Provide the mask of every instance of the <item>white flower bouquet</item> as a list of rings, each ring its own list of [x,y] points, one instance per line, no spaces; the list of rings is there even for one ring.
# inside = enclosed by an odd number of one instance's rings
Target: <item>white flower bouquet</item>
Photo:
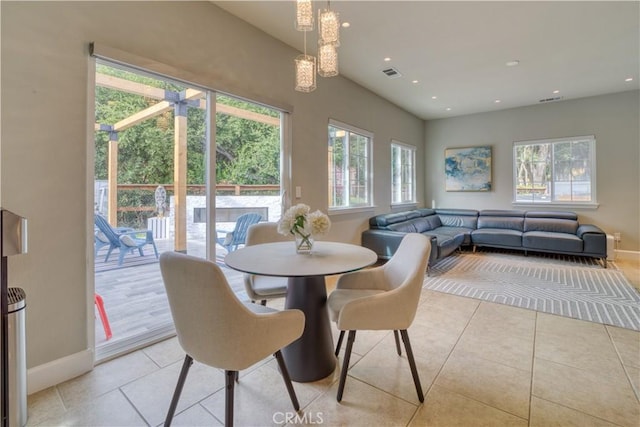
[[[296,248],[298,252],[310,252],[313,245],[314,236],[323,235],[328,231],[331,225],[329,217],[321,211],[310,212],[310,207],[305,204],[298,204],[288,209],[281,218],[278,223],[278,233],[285,235],[293,234],[296,239]]]

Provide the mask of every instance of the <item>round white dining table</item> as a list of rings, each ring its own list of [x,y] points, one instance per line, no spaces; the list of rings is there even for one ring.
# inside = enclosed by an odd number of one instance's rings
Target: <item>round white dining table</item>
[[[285,303],[285,309],[299,309],[305,313],[305,326],[302,337],[281,350],[292,380],[300,382],[315,381],[326,377],[334,371],[336,363],[332,335],[326,305],[327,298],[325,276],[344,273],[361,269],[378,261],[376,253],[366,248],[351,244],[323,241],[315,241],[311,254],[297,254],[295,248],[295,243],[291,241],[247,246],[229,253],[225,258],[225,263],[228,267],[243,272],[258,275],[288,277],[287,293]]]

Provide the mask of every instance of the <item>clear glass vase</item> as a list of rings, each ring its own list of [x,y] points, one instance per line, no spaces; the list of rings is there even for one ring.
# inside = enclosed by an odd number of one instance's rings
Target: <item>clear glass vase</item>
[[[312,250],[314,242],[313,234],[305,230],[300,233],[294,233],[295,238],[296,252],[299,254],[310,254]]]

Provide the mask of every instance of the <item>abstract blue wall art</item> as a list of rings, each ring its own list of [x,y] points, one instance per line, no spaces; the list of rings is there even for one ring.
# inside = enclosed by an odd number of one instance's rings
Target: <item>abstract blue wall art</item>
[[[445,149],[445,191],[491,191],[492,178],[491,163],[492,155],[491,146],[477,146],[479,147],[457,148]]]

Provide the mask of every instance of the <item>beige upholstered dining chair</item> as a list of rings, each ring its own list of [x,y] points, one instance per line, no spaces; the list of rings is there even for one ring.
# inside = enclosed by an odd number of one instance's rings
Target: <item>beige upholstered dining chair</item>
[[[226,394],[225,399],[225,426],[233,426],[234,380],[238,380],[238,371],[245,369],[271,354],[275,356],[295,410],[299,410],[299,404],[280,350],[301,336],[305,321],[304,314],[298,310],[279,311],[253,304],[244,304],[237,299],[220,268],[214,262],[175,252],[165,252],[160,257],[160,267],[179,342],[186,353],[183,365],[165,421],[165,426],[170,426],[189,369],[194,360],[225,371]]]
[[[260,301],[262,305],[266,305],[268,299],[280,298],[286,296],[287,284],[288,279],[285,277],[278,277],[262,276],[251,274],[244,274],[244,285],[251,302]],[[278,233],[277,228],[277,223],[271,222],[262,222],[250,226],[248,230],[246,239],[245,246],[267,243],[287,241],[292,241],[292,238]]]
[[[337,396],[338,402],[342,399],[351,353],[357,330],[393,330],[398,354],[401,354],[398,333],[402,336],[419,401],[423,402],[424,398],[407,330],[412,323],[416,313],[431,248],[430,240],[425,236],[418,233],[409,233],[402,240],[396,252],[386,264],[378,267],[345,274],[338,279],[335,290],[329,295],[328,306],[331,320],[336,322],[340,334],[335,354],[338,355],[344,337],[345,331],[349,331]]]

